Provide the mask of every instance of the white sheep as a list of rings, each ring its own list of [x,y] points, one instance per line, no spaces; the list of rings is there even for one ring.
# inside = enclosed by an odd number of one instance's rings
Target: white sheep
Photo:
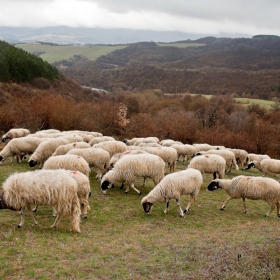
[[[198,151],[205,151],[213,149],[216,149],[217,147],[218,146],[213,146],[209,144],[205,143],[194,143],[193,145],[197,150]]]
[[[169,147],[176,149],[178,158],[177,160],[179,161],[180,157],[182,156],[183,159],[182,162],[183,165],[191,158],[197,153],[197,149],[192,145],[188,144],[174,144]]]
[[[158,201],[166,202],[166,207],[164,211],[167,214],[169,211],[169,203],[171,199],[175,199],[177,204],[179,208],[180,216],[184,218],[184,214],[188,212],[191,206],[197,199],[201,186],[203,182],[203,178],[201,172],[195,169],[190,168],[185,170],[172,173],[165,176],[157,185],[154,189],[150,191],[148,195],[144,197],[141,201],[145,213],[150,214],[152,210],[154,203]],[[190,195],[190,199],[191,198],[184,211],[182,209],[180,205],[180,195]]]
[[[145,138],[142,137],[134,137],[136,138],[128,139],[124,139],[123,141],[126,145],[131,146],[135,145],[134,144],[137,140],[141,140]]]
[[[239,170],[239,168],[236,161],[235,156],[235,155],[232,151],[225,149],[221,149],[217,150],[211,149],[212,150],[204,151],[199,151],[196,155],[216,154],[222,156],[226,161],[226,171],[230,173],[233,165],[236,170]]]
[[[71,149],[67,154],[82,156],[80,157],[82,157],[87,161],[90,168],[94,167],[98,170],[97,172],[98,176],[103,173],[105,169],[109,167],[110,155],[106,150],[99,148],[95,148],[89,147],[91,148]]]
[[[102,136],[100,137],[93,137],[89,142],[90,146],[92,146],[96,144],[108,141],[115,141],[115,139],[113,137],[109,136]]]
[[[21,164],[22,157],[28,154],[32,154],[43,141],[47,139],[44,138],[30,137],[23,137],[19,138],[14,138],[12,139],[8,142],[0,153],[0,162],[2,163],[6,157],[12,157],[16,156],[17,162]]]
[[[134,143],[134,146],[137,146],[142,143],[159,143],[159,139],[156,137],[144,137],[146,138],[136,140]]]
[[[43,169],[49,170],[52,169],[63,169],[75,171],[79,171],[89,177],[90,169],[88,162],[82,157],[77,155],[72,154],[65,154],[67,155],[52,156],[50,157],[44,162]]]
[[[88,176],[78,171],[75,171],[67,170],[69,174],[72,178],[74,178],[77,183],[77,193],[80,204],[81,212],[82,217],[85,219],[87,218],[87,210],[90,210],[89,202],[88,199],[91,194],[90,183]],[[55,217],[57,216],[57,212],[55,207],[53,207],[53,216]],[[36,212],[38,208],[37,204],[34,209],[31,211]]]
[[[81,214],[80,205],[77,193],[77,183],[75,179],[70,176],[68,171],[62,170],[38,170],[34,171],[30,171],[12,174],[6,179],[2,186],[4,191],[0,195],[0,209],[8,209],[18,211],[20,210],[21,214],[20,222],[18,225],[19,228],[24,225],[24,212],[26,208],[28,209],[34,224],[37,224],[31,209],[31,205],[46,205],[55,207],[57,212],[57,216],[52,228],[56,228],[60,221],[64,215],[71,215],[71,225],[72,231],[80,232],[80,216]]]
[[[261,161],[260,162],[255,160],[249,163],[247,167],[242,170],[248,170],[252,168],[253,167],[257,169],[264,174],[268,176],[278,177],[276,176],[280,174],[280,160],[274,159],[264,159]]]
[[[2,142],[5,143],[7,139],[10,139],[24,137],[31,133],[30,132],[28,129],[22,128],[12,128],[14,129],[10,129],[7,133],[2,136]]]
[[[103,194],[106,194],[106,190],[113,184],[117,181],[129,183],[133,189],[140,195],[142,193],[134,187],[135,182],[138,177],[144,177],[151,178],[157,185],[164,176],[165,162],[158,156],[151,154],[137,154],[123,157],[116,162],[113,169],[107,172],[102,178],[101,183],[101,187]],[[129,189],[129,184],[125,192],[128,193]]]
[[[127,148],[126,144],[120,141],[116,141],[116,140],[114,141],[108,141],[99,143],[92,146],[94,148],[101,148],[109,152],[111,158],[114,154],[119,153],[126,152]]]
[[[165,139],[159,142],[159,144],[163,146],[170,147],[175,144],[183,144],[182,142],[173,140],[171,139]]]
[[[53,156],[61,155],[66,154],[71,150],[74,149],[85,148],[89,148],[91,147],[89,143],[83,142],[74,142],[76,143],[71,143],[63,145],[58,146],[55,151],[52,155]]]
[[[247,159],[246,164],[248,164],[253,161],[255,160],[260,162],[261,161],[264,159],[270,159],[270,157],[269,156],[264,154],[260,154],[248,153],[248,155]]]
[[[177,151],[174,148],[170,147],[162,147],[164,146],[158,147],[150,147],[146,146],[141,148],[149,153],[157,155],[163,159],[163,161],[167,163],[168,172],[174,172],[176,168],[177,155]]]
[[[246,150],[242,149],[234,149],[228,148],[228,150],[232,151],[235,155],[236,161],[240,168],[241,167],[245,167],[247,162],[248,154],[248,152]]]
[[[219,179],[213,180],[208,186],[206,190],[213,191],[219,188],[224,189],[229,196],[225,202],[219,210],[224,210],[227,203],[232,199],[238,199],[242,198],[244,209],[243,213],[246,214],[247,210],[245,203],[245,199],[259,200],[263,200],[267,202],[270,206],[270,210],[265,216],[267,218],[277,205],[277,216],[280,217],[279,211],[280,201],[280,184],[275,180],[271,178],[264,177],[248,176],[241,175],[235,177],[232,179]]]
[[[31,167],[35,167],[39,162],[41,166],[55,151],[60,145],[63,145],[71,143],[76,142],[75,139],[82,139],[81,137],[73,136],[69,135],[71,136],[65,136],[57,138],[53,138],[46,140],[39,144],[37,148],[34,152],[29,159],[29,166]]]
[[[224,178],[226,166],[226,160],[222,157],[219,155],[213,154],[210,154],[206,155],[200,155],[193,157],[188,166],[188,168],[194,168],[199,170],[202,174],[206,173],[210,173],[213,174],[213,177],[215,180],[218,173],[219,177],[220,178]]]

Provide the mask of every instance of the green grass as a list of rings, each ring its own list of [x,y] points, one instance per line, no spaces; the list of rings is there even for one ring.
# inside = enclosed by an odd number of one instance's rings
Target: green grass
[[[257,104],[261,106],[262,107],[266,108],[268,110],[272,109],[271,105],[275,104],[274,103],[273,101],[257,99],[247,98],[235,98],[236,103],[239,103],[247,107],[248,106],[253,104]]]
[[[228,196],[221,190],[207,193],[206,188],[212,177],[206,173],[198,199],[184,218],[180,218],[175,201],[171,201],[169,214],[163,214],[165,203],[156,203],[150,216],[145,214],[139,201],[154,187],[150,180],[147,187],[138,187],[142,192],[141,197],[132,189],[127,195],[118,187],[108,190],[106,195],[101,194],[99,184],[95,179],[95,172],[91,172],[90,178],[92,193],[90,200],[91,209],[88,214],[88,219],[81,221],[81,234],[69,232],[70,223],[68,218],[63,219],[57,231],[50,228],[53,220],[51,207],[40,207],[35,215],[39,225],[33,226],[30,218],[27,214],[25,224],[22,229],[17,228],[19,213],[8,210],[0,210],[0,279],[142,279],[280,279],[280,259],[279,219],[274,211],[269,218],[263,218],[269,207],[264,201],[247,201],[248,214],[244,215],[241,200],[231,200],[224,211],[218,210]],[[15,171],[22,172],[30,170],[26,161],[20,164],[7,161],[0,168],[0,184]],[[262,175],[255,170],[247,172],[233,170],[232,174],[225,176],[229,178],[241,174]],[[181,205],[186,206],[187,197],[182,197]],[[178,163],[177,170],[187,168]],[[139,183],[143,181],[139,177]]]
[[[102,55],[105,55],[115,50],[121,49],[126,47],[128,45],[115,45],[97,46],[77,45],[73,46],[69,46],[59,45],[61,46],[53,45],[55,46],[50,45],[46,45],[38,43],[29,43],[27,44],[19,44],[15,46],[18,47],[33,54],[36,53],[43,53],[39,55],[42,59],[51,63],[58,61],[71,59],[75,55],[81,55],[86,57],[91,60],[95,60]]]

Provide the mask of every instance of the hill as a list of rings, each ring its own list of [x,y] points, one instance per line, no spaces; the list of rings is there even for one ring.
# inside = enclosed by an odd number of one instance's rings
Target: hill
[[[260,35],[250,39],[242,38],[237,39],[208,37],[195,40],[182,41],[171,44],[158,44],[154,42],[146,42],[136,43],[99,57],[93,61],[83,56],[78,56],[70,61],[63,61],[54,63],[64,75],[71,77],[81,84],[91,87],[105,89],[109,91],[122,90],[133,90],[159,89],[166,93],[180,93],[215,94],[231,94],[238,97],[269,99],[280,96],[280,78],[279,74],[280,62],[280,37]],[[187,47],[185,43],[192,43],[193,45]],[[178,47],[181,43],[183,47]]]

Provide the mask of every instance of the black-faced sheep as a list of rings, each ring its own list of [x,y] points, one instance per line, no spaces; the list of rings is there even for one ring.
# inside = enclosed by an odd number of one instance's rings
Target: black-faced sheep
[[[14,129],[10,129],[7,133],[2,136],[2,142],[5,143],[7,139],[19,138],[22,137],[26,136],[31,133],[30,132],[28,129],[22,128],[12,128]]]
[[[255,168],[256,168],[261,172],[266,175],[270,176],[275,177],[280,174],[280,160],[274,159],[264,159],[261,161],[260,162],[255,160],[249,163],[248,166],[243,170],[248,170],[254,167]]]
[[[270,211],[264,216],[268,217],[275,207],[277,207],[277,214],[280,218],[279,210],[280,192],[280,184],[276,180],[269,178],[263,177],[247,176],[241,175],[230,179],[218,179],[214,180],[208,185],[207,190],[212,191],[216,190],[220,188],[225,190],[225,191],[229,196],[225,202],[219,210],[223,210],[228,202],[232,199],[238,199],[242,198],[243,202],[244,209],[243,213],[246,214],[247,210],[245,203],[245,199],[259,200],[263,200],[267,202],[270,206]]]
[[[162,202],[166,202],[166,207],[164,213],[169,213],[169,203],[171,199],[175,199],[177,204],[179,208],[180,216],[183,217],[185,213],[189,211],[191,204],[196,201],[200,190],[200,188],[203,182],[203,178],[201,172],[195,169],[190,168],[185,170],[172,173],[165,176],[157,185],[154,189],[150,191],[148,195],[144,197],[141,201],[144,210],[147,214],[151,213],[154,203],[158,201]],[[180,195],[190,195],[191,198],[184,211],[182,209],[180,205]]]
[[[8,209],[21,212],[21,217],[20,222],[18,225],[19,228],[24,225],[24,212],[26,208],[28,209],[34,224],[37,224],[31,209],[31,205],[46,205],[55,207],[57,212],[57,216],[52,228],[56,228],[64,215],[67,215],[71,217],[71,225],[72,231],[80,232],[80,216],[81,214],[80,205],[77,193],[77,183],[75,179],[70,176],[68,171],[62,170],[35,170],[37,171],[32,171],[17,173],[10,175],[2,185],[3,191],[0,195],[0,209]]]
[[[188,168],[194,168],[199,170],[202,174],[206,173],[210,173],[213,174],[213,179],[216,179],[217,173],[219,176],[219,178],[224,178],[226,166],[226,160],[222,157],[219,155],[213,154],[210,154],[206,155],[200,155],[193,157],[188,166]]]
[[[164,177],[165,162],[158,156],[151,154],[137,154],[123,157],[116,162],[113,169],[109,170],[102,178],[101,183],[101,189],[104,195],[107,189],[113,184],[117,181],[121,182],[125,182],[130,185],[140,196],[141,192],[134,187],[135,182],[138,177],[145,177],[153,179],[154,183],[158,184],[160,180]],[[128,185],[125,193],[128,193],[129,189],[129,185]]]

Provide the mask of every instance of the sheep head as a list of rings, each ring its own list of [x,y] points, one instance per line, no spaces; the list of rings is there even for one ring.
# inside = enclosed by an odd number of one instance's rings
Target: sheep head
[[[211,182],[207,187],[208,192],[209,191],[213,191],[219,189],[217,188],[221,188],[220,183],[219,185],[219,181],[215,180],[211,181]]]
[[[243,170],[248,170],[255,167],[255,164],[252,162],[248,164],[247,167],[242,169]]]
[[[34,167],[37,163],[38,162],[34,160],[30,160],[29,162],[29,166],[32,167]]]
[[[153,203],[149,202],[145,201],[147,202],[143,202],[142,204],[144,211],[146,214],[150,214],[153,207]]]
[[[107,180],[106,179],[103,183],[102,181],[101,187],[102,193],[105,194],[106,194],[107,189],[109,188],[111,183]]]

